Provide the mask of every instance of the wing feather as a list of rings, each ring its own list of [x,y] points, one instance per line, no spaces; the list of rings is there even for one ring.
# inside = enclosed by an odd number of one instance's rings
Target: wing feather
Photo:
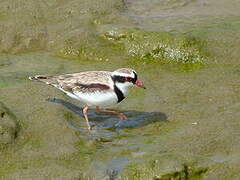
[[[87,92],[106,91],[112,89],[113,89],[113,82],[111,78],[111,74],[110,72],[102,71],[88,71],[90,72],[85,72],[73,74],[69,74],[63,75],[57,77],[57,82],[58,80],[59,85],[63,90],[74,93],[74,92],[78,92],[80,91],[84,93]]]

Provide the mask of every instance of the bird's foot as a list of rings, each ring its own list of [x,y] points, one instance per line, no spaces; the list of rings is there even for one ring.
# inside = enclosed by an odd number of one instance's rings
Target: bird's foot
[[[92,127],[90,125],[87,127],[88,131],[91,131],[92,129]]]
[[[128,118],[122,113],[117,112],[117,111],[110,110],[106,110],[100,109],[97,105],[96,107],[96,111],[99,112],[111,114],[117,115],[121,120],[128,120]]]
[[[122,120],[128,120],[128,119],[123,113],[119,113],[117,116]]]

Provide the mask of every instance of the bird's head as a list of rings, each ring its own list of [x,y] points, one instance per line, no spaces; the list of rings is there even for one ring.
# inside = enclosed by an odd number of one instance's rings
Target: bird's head
[[[124,91],[126,89],[131,86],[137,86],[146,89],[142,81],[138,80],[137,72],[132,69],[128,68],[121,68],[116,70],[112,73],[112,78],[114,82],[118,88]]]

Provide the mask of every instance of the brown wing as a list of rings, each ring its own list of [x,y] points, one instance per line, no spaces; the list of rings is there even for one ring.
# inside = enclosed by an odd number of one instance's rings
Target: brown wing
[[[73,92],[73,93],[76,92],[80,91],[83,92],[89,92],[104,91],[108,90],[113,89],[113,82],[110,75],[111,75],[110,72],[100,71],[93,71],[89,72],[85,72],[73,74],[70,74],[58,76],[58,79],[59,87],[66,91]]]
[[[96,83],[90,84],[82,84],[76,83],[74,84],[61,86],[62,89],[69,92],[75,93],[76,92],[80,92],[78,91],[85,93],[91,93],[99,91],[104,91],[112,89],[110,87],[110,86],[103,84]]]
[[[75,92],[79,91],[84,92],[90,92],[103,91],[111,89],[113,89],[113,82],[111,78],[111,72],[103,71],[87,71],[89,72],[85,72],[70,74],[68,74],[56,76],[52,76],[38,75],[39,76],[30,77],[31,80],[37,80],[53,86],[68,92]]]

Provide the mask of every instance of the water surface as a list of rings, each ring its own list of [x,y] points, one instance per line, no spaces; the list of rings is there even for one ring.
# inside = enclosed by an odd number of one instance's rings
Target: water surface
[[[92,5],[82,0],[82,5],[73,0],[67,3],[50,1],[46,3],[31,1],[21,9],[22,5],[12,1],[1,2],[3,11],[1,15],[3,27],[8,27],[10,33],[2,31],[0,63],[0,101],[6,105],[16,117],[21,127],[17,137],[12,144],[7,145],[0,153],[0,175],[5,179],[40,179],[44,178],[59,179],[89,178],[98,179],[110,178],[115,179],[141,179],[166,178],[219,179],[231,179],[239,177],[239,127],[239,103],[240,97],[239,74],[240,70],[239,59],[240,54],[238,48],[240,44],[239,1],[202,1],[194,0],[160,1],[148,0],[140,1],[128,0],[123,3],[119,1],[105,1],[110,3],[105,6],[96,4]],[[103,70],[112,71],[120,67],[130,67],[136,70],[140,79],[146,84],[147,90],[132,87],[129,97],[116,106],[112,107],[124,113],[129,117],[129,121],[121,121],[113,116],[96,113],[90,109],[89,118],[94,130],[89,133],[86,129],[86,124],[82,115],[80,103],[66,96],[58,90],[44,84],[29,81],[27,77],[37,74],[61,74],[92,70]],[[128,47],[124,36],[132,32],[134,28],[140,28],[139,32],[145,37],[154,37],[151,41],[136,38],[132,45],[151,42],[155,43],[154,36],[157,40],[162,32],[167,33],[171,32],[172,40],[177,34],[192,36],[197,40],[189,42],[203,42],[203,49],[207,52],[201,65],[196,67],[194,63],[185,65],[177,63],[171,63],[154,60],[153,62],[131,57],[125,51]],[[112,36],[106,36],[106,32],[117,32]],[[36,15],[34,22],[30,17],[28,13]],[[17,15],[22,15],[21,22],[16,19]],[[23,12],[24,8],[30,6],[31,10]],[[126,34],[121,34],[122,29],[127,30]],[[30,23],[33,28],[30,32],[30,26],[26,22]],[[9,14],[13,9],[15,13]]]

